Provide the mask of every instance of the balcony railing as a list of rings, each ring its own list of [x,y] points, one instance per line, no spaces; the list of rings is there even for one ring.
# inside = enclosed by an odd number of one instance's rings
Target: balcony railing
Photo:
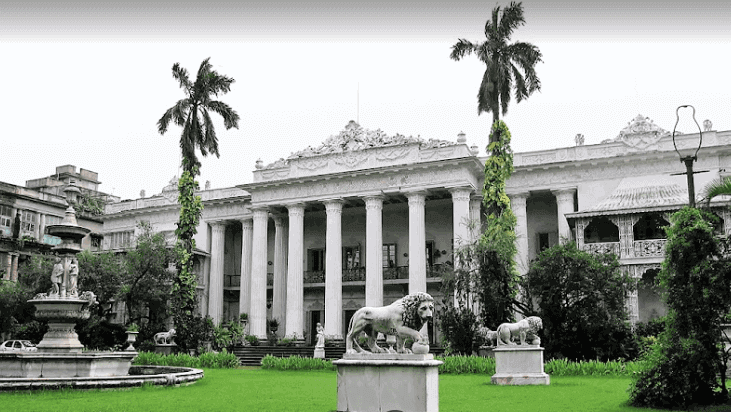
[[[383,280],[408,280],[409,276],[409,266],[398,266],[400,267],[383,268]],[[366,279],[366,270],[363,266],[358,268],[344,269],[342,276],[342,282],[364,282]],[[441,278],[445,273],[450,273],[454,270],[451,265],[441,264],[437,264],[427,267],[426,275],[428,279],[435,279]],[[310,284],[325,283],[325,271],[304,271],[304,284]],[[237,275],[224,275],[224,287],[235,288],[240,287],[241,276]],[[267,286],[273,286],[274,273],[267,273]]]
[[[619,242],[605,242],[603,243],[594,243],[584,244],[583,250],[590,253],[600,254],[613,253],[618,256],[620,255],[620,246]]]
[[[664,248],[667,241],[666,239],[653,239],[651,240],[644,240],[634,241],[634,253],[635,257],[664,257]]]

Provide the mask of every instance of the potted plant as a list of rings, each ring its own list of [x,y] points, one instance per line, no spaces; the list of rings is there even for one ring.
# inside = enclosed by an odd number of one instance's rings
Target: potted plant
[[[136,323],[132,323],[127,326],[126,330],[127,338],[126,342],[130,345],[124,351],[135,351],[133,344],[136,340],[137,336],[139,333],[139,327]]]
[[[277,319],[273,318],[268,321],[268,326],[271,332],[274,333],[278,330],[278,328],[279,324]]]

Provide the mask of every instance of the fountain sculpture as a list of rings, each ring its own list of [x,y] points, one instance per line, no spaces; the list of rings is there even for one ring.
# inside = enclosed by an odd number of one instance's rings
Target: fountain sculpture
[[[89,319],[89,306],[96,302],[94,294],[88,291],[79,293],[77,286],[79,271],[76,255],[81,251],[81,241],[91,230],[78,225],[73,207],[69,206],[61,223],[47,226],[48,233],[61,238],[61,243],[52,249],[56,256],[51,274],[52,288],[48,293],[39,293],[30,302],[36,306],[35,318],[48,321],[48,331],[37,346],[38,352],[0,352],[0,390],[68,387],[83,388],[138,386],[145,382],[156,384],[175,384],[197,380],[203,377],[203,370],[188,368],[172,368],[148,366],[132,367],[131,363],[138,353],[134,351],[108,352],[85,351],[75,330],[75,323],[79,320]]]

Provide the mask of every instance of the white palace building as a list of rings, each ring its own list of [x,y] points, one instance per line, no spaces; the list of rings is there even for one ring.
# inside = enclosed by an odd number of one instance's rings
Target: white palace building
[[[252,182],[229,188],[200,190],[205,209],[196,237],[201,311],[218,322],[237,318],[239,313],[249,313],[249,333],[265,339],[267,318],[279,320],[279,336],[303,338],[311,345],[317,322],[323,322],[326,336],[342,339],[353,312],[363,306],[386,305],[410,292],[427,291],[441,304],[441,275],[451,269],[453,247],[477,235],[466,223],[480,219],[484,158],[460,136],[456,141],[428,140],[368,130],[351,121],[343,131],[316,147],[307,148],[266,166],[258,160]],[[583,137],[577,136],[577,146],[514,154],[515,171],[506,185],[517,220],[518,268],[523,275],[539,251],[566,239],[576,241],[579,247],[594,252],[612,252],[618,255],[623,268],[636,277],[651,280],[659,269],[665,242],[662,226],[667,224],[670,214],[689,202],[684,167],[673,144],[671,134],[639,115],[614,138],[595,145],[583,145]],[[104,249],[120,249],[130,245],[137,221],[151,221],[155,230],[173,234],[178,217],[176,180],[159,195],[106,205],[103,228]],[[731,131],[717,132],[706,122],[695,170],[703,172],[694,175],[698,193],[709,181],[731,175]],[[627,300],[632,321],[645,321],[664,314],[665,309],[656,290],[645,284]],[[731,217],[726,199],[711,203],[723,223],[718,234],[731,234]],[[680,152],[698,146],[700,133],[675,135]],[[431,342],[438,342],[438,331],[430,330]]]

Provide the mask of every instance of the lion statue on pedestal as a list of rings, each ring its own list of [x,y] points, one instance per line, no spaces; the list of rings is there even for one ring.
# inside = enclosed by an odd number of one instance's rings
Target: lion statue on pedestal
[[[408,349],[404,347],[405,339],[410,338],[415,342],[428,345],[428,337],[422,336],[419,332],[426,323],[432,319],[434,310],[434,300],[428,293],[418,292],[406,296],[394,302],[390,305],[382,307],[364,307],[356,311],[350,321],[346,342],[346,353],[351,354],[359,352],[367,352],[358,344],[357,339],[363,332],[368,337],[367,345],[370,352],[375,353],[389,352],[376,344],[376,339],[379,333],[396,336],[396,353],[413,353]]]
[[[156,333],[153,338],[154,342],[158,345],[174,345],[175,343],[173,340],[176,335],[175,329],[170,329],[169,331]]]
[[[520,345],[540,345],[540,339],[537,335],[538,331],[542,328],[542,320],[536,316],[532,316],[527,318],[523,319],[516,323],[502,323],[497,329],[497,346],[506,345],[515,345],[514,341],[516,338],[520,340]]]

